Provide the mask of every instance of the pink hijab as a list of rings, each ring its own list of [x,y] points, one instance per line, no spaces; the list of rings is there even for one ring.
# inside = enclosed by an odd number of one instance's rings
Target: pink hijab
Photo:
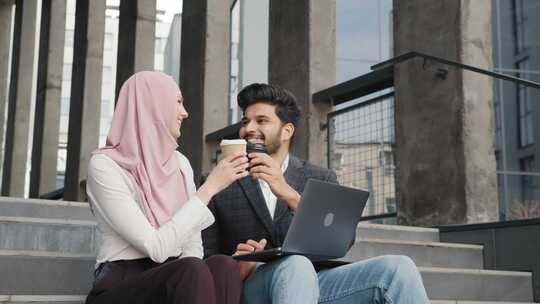
[[[170,220],[174,213],[186,203],[187,199],[186,181],[177,160],[175,151],[178,146],[176,140],[170,133],[168,125],[177,119],[176,102],[181,93],[179,88],[171,77],[159,72],[144,71],[134,74],[122,86],[114,114],[111,127],[108,134],[105,147],[98,149],[93,153],[106,155],[117,163],[133,180],[139,195],[139,204],[152,226],[158,227]]]

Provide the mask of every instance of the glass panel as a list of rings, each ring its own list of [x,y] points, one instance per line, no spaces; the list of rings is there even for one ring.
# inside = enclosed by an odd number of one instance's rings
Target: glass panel
[[[507,209],[506,219],[510,220],[532,218],[540,217],[540,176],[524,175],[513,175],[507,176],[508,182],[508,201],[509,201]]]
[[[154,58],[154,69],[157,71],[162,71],[172,76],[179,83],[181,30],[181,23],[182,1],[158,0],[156,2],[156,15],[155,42],[154,47],[155,51]]]
[[[66,152],[70,104],[71,90],[72,68],[73,56],[74,38],[75,12],[76,0],[66,0],[66,19],[65,30],[64,49],[63,68],[61,93],[60,116],[59,136],[57,166],[57,185],[64,180],[66,164]],[[63,187],[63,182],[60,187]]]
[[[242,114],[237,105],[236,95],[244,87],[252,83],[268,83],[269,31],[269,0],[236,0],[231,10],[231,34],[230,83],[230,96],[229,121],[231,124],[240,121]]]
[[[389,58],[392,54],[392,0],[365,0],[361,1],[353,0],[336,0],[336,81],[339,83],[361,75],[370,71],[370,66]]]
[[[540,146],[535,138],[540,132],[540,113],[535,105],[540,99],[540,90],[519,85],[507,81],[495,80],[494,85],[494,95],[499,105],[494,108],[496,117],[500,122],[501,129],[496,146],[500,208],[501,220],[508,219],[539,217],[534,208],[539,196],[537,186],[539,177],[526,175],[540,172],[534,160],[540,158]],[[527,38],[536,36],[538,32],[538,26],[537,17],[540,13],[540,1],[532,0],[493,0],[493,58],[495,71],[530,80],[540,83],[540,40]]]
[[[102,97],[100,127],[99,142],[99,146],[103,146],[105,142],[112,119],[112,114],[114,110],[114,103],[102,102],[115,99],[116,70],[117,62],[118,38],[119,16],[119,0],[107,0],[107,4],[105,24],[104,44],[103,55],[102,84]]]
[[[361,1],[353,0],[336,0],[336,82],[340,83],[359,76],[369,72],[371,66],[384,60],[388,59],[393,55],[392,14],[392,0],[365,0]],[[339,109],[388,93],[388,89],[361,98],[352,100],[337,107]]]
[[[241,120],[241,112],[237,105],[236,98],[241,86],[239,82],[239,74],[240,56],[239,52],[240,34],[240,8],[242,1],[236,1],[236,2],[231,10],[231,26],[230,49],[230,66],[229,91],[230,95],[229,108],[229,123],[232,124]]]

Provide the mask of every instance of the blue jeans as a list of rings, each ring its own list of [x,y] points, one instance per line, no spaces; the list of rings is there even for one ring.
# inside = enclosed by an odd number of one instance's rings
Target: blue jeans
[[[414,263],[410,258],[403,256],[392,256],[388,255],[374,258],[322,271],[316,273],[311,263],[307,258],[300,256],[290,256],[259,266],[244,283],[243,298],[243,304],[262,304],[270,303],[274,304],[319,303],[346,304],[378,303],[413,304],[430,304],[419,273]]]

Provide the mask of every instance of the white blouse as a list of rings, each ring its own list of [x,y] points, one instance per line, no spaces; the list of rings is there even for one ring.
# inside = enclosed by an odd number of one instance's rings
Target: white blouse
[[[163,263],[168,257],[183,257],[192,256],[202,258],[203,254],[201,231],[209,226],[215,221],[211,212],[201,200],[195,195],[196,189],[193,179],[193,171],[186,157],[177,151],[177,157],[180,167],[186,178],[188,200],[186,204],[174,214],[170,221],[155,229],[146,218],[138,203],[139,198],[133,180],[114,161],[104,154],[96,154],[91,157],[88,168],[87,189],[88,198],[97,221],[99,230],[102,235],[96,261],[96,268],[105,261],[129,260],[147,257],[158,263]]]

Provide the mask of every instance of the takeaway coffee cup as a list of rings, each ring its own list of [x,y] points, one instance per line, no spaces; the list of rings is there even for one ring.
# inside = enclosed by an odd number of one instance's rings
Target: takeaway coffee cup
[[[222,156],[222,158],[225,158],[232,154],[236,152],[246,152],[246,146],[247,142],[243,139],[237,139],[233,140],[222,140],[220,144]]]
[[[266,145],[262,143],[255,143],[247,142],[247,146],[246,149],[248,154],[251,153],[268,153],[267,150]]]

